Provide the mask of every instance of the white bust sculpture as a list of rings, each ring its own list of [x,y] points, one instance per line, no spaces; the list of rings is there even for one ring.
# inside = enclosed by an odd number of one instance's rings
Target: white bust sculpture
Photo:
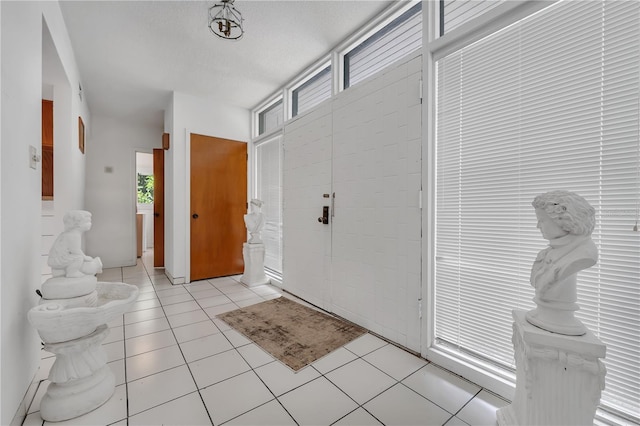
[[[74,210],[66,213],[63,218],[65,229],[56,239],[49,253],[48,264],[52,269],[52,277],[82,278],[86,275],[94,275],[102,272],[102,264],[99,257],[93,258],[84,254],[81,248],[81,241],[82,233],[91,229],[91,213],[86,211],[78,210]]]
[[[534,301],[538,307],[526,313],[527,322],[549,331],[569,335],[583,335],[587,328],[572,314],[579,308],[577,304],[576,274],[596,264],[598,259],[598,250],[591,238],[595,223],[595,210],[583,197],[569,191],[557,190],[537,196],[532,203],[538,220],[538,225],[543,237],[549,241],[549,246],[538,253],[531,270],[531,284],[535,289]]]
[[[246,227],[250,234],[250,238],[248,241],[249,244],[258,244],[262,243],[260,236],[261,231],[263,226],[263,215],[261,212],[262,201],[258,199],[252,199],[250,203],[250,213],[245,215],[244,214],[244,219]]]

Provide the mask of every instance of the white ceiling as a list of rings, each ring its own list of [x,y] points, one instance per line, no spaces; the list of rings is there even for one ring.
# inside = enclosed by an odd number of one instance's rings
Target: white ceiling
[[[319,59],[351,34],[372,20],[394,2],[389,0],[292,0],[286,1],[264,0],[236,0],[235,6],[243,14],[245,34],[239,41],[222,40],[210,32],[207,25],[208,9],[216,1],[61,1],[61,7],[78,64],[84,93],[93,114],[102,114],[162,126],[164,110],[172,90],[215,99],[221,103],[251,109]]]

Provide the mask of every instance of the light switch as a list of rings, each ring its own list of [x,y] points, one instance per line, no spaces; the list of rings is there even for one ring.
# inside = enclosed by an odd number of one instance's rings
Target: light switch
[[[37,162],[39,162],[41,158],[40,157],[37,153],[37,151],[36,147],[30,145],[29,148],[29,164],[30,168],[35,169],[36,169],[37,165]]]

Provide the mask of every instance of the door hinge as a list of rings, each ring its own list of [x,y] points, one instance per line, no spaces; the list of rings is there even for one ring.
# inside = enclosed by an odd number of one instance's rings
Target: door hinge
[[[419,81],[419,95],[418,93],[419,97],[420,103],[422,103],[423,97],[423,81],[421,78]]]
[[[418,299],[418,318],[421,319],[422,319],[422,298]]]
[[[418,205],[419,209],[422,209],[423,207],[423,199],[422,194],[423,194],[422,190],[419,190],[418,195]]]

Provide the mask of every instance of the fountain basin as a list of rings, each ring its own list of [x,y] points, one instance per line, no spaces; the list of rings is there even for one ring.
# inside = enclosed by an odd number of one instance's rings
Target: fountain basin
[[[83,307],[74,306],[71,300],[58,299],[53,301],[42,300],[41,304],[28,311],[28,318],[31,324],[38,332],[45,344],[65,342],[83,337],[94,332],[98,326],[105,324],[128,311],[131,305],[138,298],[139,290],[136,286],[124,283],[106,282],[98,282],[96,286],[97,298],[97,306]]]

